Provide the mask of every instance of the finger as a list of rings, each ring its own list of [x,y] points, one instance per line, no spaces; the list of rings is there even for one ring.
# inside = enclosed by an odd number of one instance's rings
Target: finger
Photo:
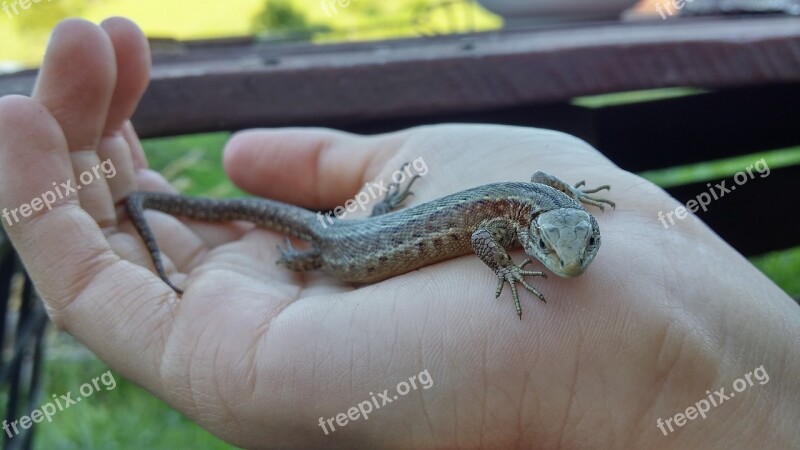
[[[163,347],[157,339],[149,341],[141,336],[147,330],[160,330],[169,317],[168,305],[162,300],[170,297],[169,290],[151,273],[119,259],[111,250],[102,232],[93,219],[78,204],[77,196],[63,196],[45,207],[36,199],[42,199],[54,189],[52,183],[73,179],[66,140],[56,120],[45,107],[33,99],[20,96],[0,97],[0,171],[0,211],[9,213],[9,222],[3,221],[7,233],[46,304],[50,316],[55,324],[74,335],[110,364],[143,382],[148,372],[157,373]],[[129,349],[120,353],[119,348]]]
[[[116,64],[116,81],[110,106],[108,110],[104,133],[106,135],[115,134],[121,131],[123,127],[133,114],[149,82],[150,70],[150,54],[148,42],[142,31],[133,22],[124,18],[117,17],[104,20],[100,25],[108,35],[113,46]]]
[[[113,47],[108,35],[99,27],[87,21],[79,19],[70,19],[62,22],[54,29],[32,96],[46,106],[61,126],[67,140],[69,151],[94,150],[105,127],[108,109],[114,89],[116,70]]]
[[[79,194],[81,205],[102,226],[110,226],[117,223],[111,195],[105,177],[99,172],[100,162],[96,150],[107,121],[107,115],[114,88],[116,76],[116,66],[113,47],[110,38],[100,27],[81,19],[70,19],[60,23],[53,32],[34,90],[34,97],[47,108],[59,123],[67,141],[75,177],[80,181],[81,189]],[[109,170],[107,176],[112,173],[116,176],[116,170]]]
[[[99,160],[99,164],[103,170],[111,198],[112,205],[119,203],[122,200],[131,192],[137,190],[136,179],[136,170],[134,166],[134,161],[131,148],[125,138],[122,134],[114,134],[116,135],[103,137],[99,144],[96,155]]]
[[[110,18],[100,24],[111,40],[115,54],[116,66],[116,83],[106,120],[104,131],[97,150],[98,156],[102,161],[112,160],[117,172],[115,176],[106,178],[115,204],[125,198],[131,192],[137,189],[133,152],[138,150],[138,140],[132,132],[128,121],[135,110],[148,84],[150,69],[150,55],[147,40],[139,28],[132,22],[123,18]],[[132,148],[131,144],[134,139],[137,146]]]
[[[311,208],[328,208],[341,204],[362,188],[366,180],[373,179],[384,167],[386,162],[407,138],[405,133],[394,133],[375,137],[358,135],[327,129],[316,129],[288,128],[271,130],[253,130],[236,133],[227,144],[223,159],[226,170],[234,183],[243,189],[263,197],[272,198]]]
[[[57,299],[49,304],[56,314],[64,309],[97,273],[118,260],[110,250],[96,223],[81,209],[76,196],[63,195],[54,186],[63,181],[73,180],[65,138],[58,124],[46,108],[34,100],[20,96],[10,96],[0,99],[0,165],[3,169],[3,175],[0,179],[0,202],[10,218],[4,224],[10,237],[37,285],[40,293],[47,299]],[[57,261],[69,261],[69,264],[56,264]]]
[[[122,133],[131,151],[135,169],[148,169],[148,164],[147,159],[140,141],[131,122],[127,120],[123,128]]]

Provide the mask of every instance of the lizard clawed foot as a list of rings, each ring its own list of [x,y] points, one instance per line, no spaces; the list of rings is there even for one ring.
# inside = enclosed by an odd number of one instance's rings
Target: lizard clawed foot
[[[533,261],[531,259],[527,259],[520,264],[498,268],[496,271],[499,281],[496,289],[496,299],[500,296],[506,282],[510,285],[513,299],[518,317],[521,319],[521,308],[516,283],[520,283],[524,288],[538,297],[541,301],[546,302],[543,294],[524,280],[524,276],[540,276],[547,279],[547,275],[543,272],[537,271],[527,271],[522,269],[527,265]]]
[[[405,201],[405,199],[413,194],[410,190],[415,181],[420,178],[420,174],[415,174],[404,189],[400,190],[400,183],[395,182],[388,184],[387,193],[384,199],[379,203],[374,206],[371,215],[373,217],[388,213],[394,210]],[[399,171],[401,172],[411,163],[406,163],[402,165]]]
[[[297,257],[298,253],[294,248],[291,241],[288,237],[285,237],[285,247],[280,245],[276,246],[282,256],[276,261],[276,264],[281,265],[288,266],[290,261],[291,261]]]
[[[610,190],[610,185],[605,185],[590,189],[578,189],[586,184],[584,179],[575,185],[572,189],[577,200],[584,203],[596,206],[602,211],[604,211],[604,203],[615,209],[615,202],[602,198],[591,196],[586,194],[596,193],[602,190]]]
[[[584,179],[573,186],[552,175],[540,171],[533,174],[531,178],[531,182],[544,184],[563,192],[576,200],[580,202],[598,207],[603,212],[605,204],[615,208],[615,203],[609,200],[588,195],[604,190],[610,190],[610,185],[605,185],[591,189],[579,189],[586,184]]]
[[[413,192],[410,192],[411,187],[413,184],[420,176],[419,174],[415,174],[411,179],[406,187],[402,190],[399,189],[399,183],[392,183],[388,186],[389,190],[385,200],[391,207],[393,209],[400,205],[407,197],[413,195]]]
[[[302,251],[297,251],[293,246],[291,240],[287,237],[285,240],[285,248],[279,245],[277,247],[281,255],[276,264],[284,266],[295,271],[306,271],[315,270],[321,267],[321,254],[318,249],[313,247]]]

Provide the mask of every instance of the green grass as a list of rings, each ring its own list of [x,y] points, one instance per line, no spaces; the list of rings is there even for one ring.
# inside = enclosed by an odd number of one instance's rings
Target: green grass
[[[52,423],[43,422],[36,424],[34,448],[67,450],[92,449],[114,450],[119,449],[172,449],[195,448],[214,450],[235,448],[218,439],[179,413],[145,390],[112,372],[117,385],[110,389],[115,384],[98,382],[101,389],[52,416]],[[73,400],[78,396],[81,385],[109,370],[107,366],[64,333],[51,333],[48,343],[48,352],[41,404],[52,401],[52,395],[60,396],[70,393]]]
[[[613,106],[661,100],[705,93],[709,91],[696,88],[686,87],[675,87],[673,88],[665,88],[623,92],[581,97],[574,98],[571,103],[576,106],[580,106],[592,109]]]
[[[190,195],[216,197],[235,197],[247,194],[235,187],[225,175],[222,165],[222,150],[231,133],[218,132],[165,138],[150,139],[142,141],[151,168],[159,172],[174,186],[183,193]]]
[[[639,175],[664,188],[699,182],[715,180],[731,176],[763,158],[770,170],[796,165],[800,164],[800,146],[756,153],[729,158],[721,160],[704,162],[682,166],[642,172]],[[757,167],[752,172],[758,173]]]
[[[786,250],[773,252],[763,255],[749,258],[752,263],[792,297],[800,301],[800,246]]]

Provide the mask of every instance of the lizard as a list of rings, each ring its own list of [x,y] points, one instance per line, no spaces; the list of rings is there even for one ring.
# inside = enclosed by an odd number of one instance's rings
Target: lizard
[[[517,282],[545,303],[544,295],[525,280],[526,275],[547,278],[546,272],[523,270],[535,258],[556,275],[572,278],[583,273],[594,258],[600,246],[601,238],[597,221],[582,204],[593,205],[603,211],[605,203],[615,209],[614,202],[588,195],[611,187],[606,185],[591,189],[580,189],[584,180],[573,186],[550,174],[536,171],[529,182],[498,182],[472,188],[404,209],[397,209],[411,193],[410,188],[419,175],[415,175],[403,190],[398,183],[390,184],[384,200],[374,206],[371,217],[362,219],[336,220],[325,226],[316,213],[301,207],[265,198],[210,199],[155,192],[136,191],[129,194],[126,204],[128,215],[147,248],[158,276],[179,295],[183,293],[167,276],[155,238],[144,216],[144,209],[153,209],[173,215],[206,221],[225,221],[242,220],[310,243],[310,248],[297,251],[287,236],[285,247],[278,246],[281,256],[276,263],[295,271],[321,270],[345,282],[361,284],[377,282],[458,256],[474,253],[499,277],[494,297],[498,299],[505,285],[509,283],[517,315],[522,318]],[[505,248],[521,247],[529,257],[519,264],[513,262]]]

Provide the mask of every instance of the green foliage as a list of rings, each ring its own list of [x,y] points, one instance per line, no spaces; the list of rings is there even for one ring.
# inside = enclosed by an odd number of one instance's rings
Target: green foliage
[[[709,91],[692,87],[674,87],[670,88],[651,89],[636,91],[630,91],[588,96],[575,98],[570,102],[574,105],[593,109],[652,101],[702,94]]]
[[[234,197],[247,195],[242,191],[236,188],[226,176],[222,166],[222,153],[224,146],[230,135],[226,132],[217,132],[144,140],[142,143],[151,168],[164,176],[175,188],[188,195],[219,197]]]
[[[800,146],[737,156],[713,161],[709,161],[674,167],[640,172],[638,175],[664,188],[705,181],[717,180],[722,178],[731,177],[748,166],[763,158],[771,170],[800,164]]]
[[[232,0],[203,6],[157,0],[106,0],[102,1],[68,0],[32,0],[27,10],[18,9],[18,14],[0,12],[0,40],[3,44],[0,61],[13,61],[29,67],[35,67],[39,64],[52,27],[61,19],[72,16],[79,16],[96,23],[110,16],[122,16],[131,18],[141,26],[146,35],[182,39],[239,36],[249,34],[267,35],[268,40],[281,40],[289,37],[321,42],[387,39],[489,30],[499,28],[502,22],[500,18],[486,11],[473,0],[396,0],[388,2],[377,0],[342,0],[341,4],[336,0]],[[7,0],[8,6],[22,0]],[[332,1],[336,6],[335,10],[330,6]]]
[[[800,302],[800,247],[796,247],[791,249],[773,252],[755,257],[749,258],[753,264],[787,293],[792,297]]]
[[[262,33],[272,31],[301,29],[306,27],[308,23],[305,15],[303,11],[294,6],[292,0],[267,0],[262,10],[253,18],[253,31],[256,33]]]
[[[43,421],[35,426],[34,447],[42,449],[79,450],[88,449],[120,450],[138,448],[157,449],[200,448],[213,450],[233,448],[216,438],[145,390],[112,372],[117,386],[109,390],[101,383],[98,391],[52,416],[52,422]],[[101,361],[86,351],[78,343],[70,342],[67,352],[73,357],[66,357],[62,354],[47,361],[41,404],[51,401],[52,395],[60,396],[71,392],[71,398],[76,400],[81,385],[109,370]],[[64,334],[56,334],[50,341],[55,341],[51,348],[66,350],[58,341],[73,340]]]
[[[34,34],[47,33],[54,28],[57,23],[65,18],[78,16],[82,14],[86,7],[86,2],[83,0],[58,0],[54,1],[44,0],[30,0],[29,9],[22,9],[20,5],[20,1],[14,2],[9,2],[9,7],[14,3],[19,14],[15,14],[13,22],[19,31],[26,34]]]
[[[498,28],[501,23],[500,19],[487,12],[471,0],[398,0],[391,2],[382,2],[374,0],[292,0],[266,0],[264,8],[254,19],[254,32],[306,29],[309,38],[317,42],[342,40],[387,39],[401,37],[468,32]]]

